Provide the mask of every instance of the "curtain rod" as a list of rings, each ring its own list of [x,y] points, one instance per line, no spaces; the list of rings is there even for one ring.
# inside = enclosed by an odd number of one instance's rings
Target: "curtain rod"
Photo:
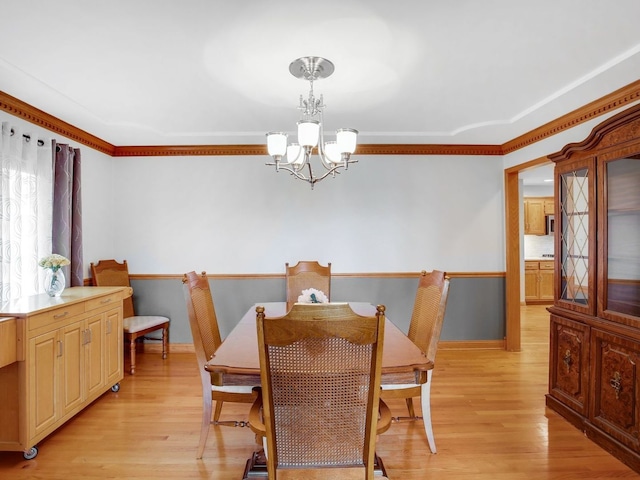
[[[27,142],[31,140],[31,139],[30,135],[24,134],[23,135],[23,139],[24,137],[27,141]],[[37,145],[40,146],[44,146],[44,141],[39,139],[38,138]],[[14,129],[12,127],[10,131],[10,136],[13,136],[15,133]]]

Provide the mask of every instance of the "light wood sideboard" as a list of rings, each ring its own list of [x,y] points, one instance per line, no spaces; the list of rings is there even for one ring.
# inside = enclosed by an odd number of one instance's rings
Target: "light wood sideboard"
[[[0,310],[0,407],[0,450],[24,452],[25,459],[37,456],[37,443],[43,439],[108,390],[118,391],[123,374],[123,300],[133,294],[129,287],[73,287],[65,290],[60,298],[52,298],[45,294],[27,297],[2,304]]]

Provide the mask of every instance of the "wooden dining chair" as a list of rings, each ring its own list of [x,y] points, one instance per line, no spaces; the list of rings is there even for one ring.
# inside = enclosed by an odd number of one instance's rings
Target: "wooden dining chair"
[[[200,274],[193,271],[183,275],[183,289],[201,382],[203,399],[203,409],[200,438],[196,458],[202,458],[212,420],[212,401],[217,402],[213,416],[213,424],[224,423],[234,425],[240,423],[235,421],[225,422],[219,422],[223,402],[252,403],[257,396],[252,390],[253,386],[223,386],[220,376],[205,370],[206,362],[211,359],[222,342],[212,296],[207,275],[204,271]]]
[[[266,438],[266,461],[269,480],[276,479],[279,469],[362,468],[367,479],[373,480],[375,465],[379,474],[385,474],[382,462],[375,454],[376,435],[387,430],[390,424],[391,414],[386,404],[379,399],[385,315],[385,306],[378,306],[376,316],[366,317],[355,314],[347,304],[296,304],[285,316],[276,318],[265,318],[264,307],[257,307],[257,329],[261,375],[261,388],[256,388],[260,393],[250,412],[249,425],[259,438]],[[249,459],[245,476],[252,466]]]
[[[167,359],[170,318],[164,316],[148,315],[136,315],[134,309],[133,296],[129,296],[123,300],[123,321],[124,337],[129,342],[130,362],[130,375],[135,374],[136,364],[136,347],[149,333],[162,329],[162,358]],[[126,260],[120,263],[113,259],[109,259],[90,264],[94,286],[124,286],[131,287],[128,266]]]
[[[299,261],[295,266],[289,266],[289,263],[285,263],[286,297],[288,311],[295,304],[304,289],[313,288],[322,291],[330,301],[331,273],[331,263],[329,262],[327,266],[322,266],[316,261]]]
[[[444,272],[435,270],[429,273],[422,271],[417,289],[413,311],[409,329],[408,336],[420,349],[429,361],[435,363],[435,358],[444,318],[449,290],[449,279]],[[433,370],[428,370],[426,382],[421,384],[382,385],[381,399],[405,398],[410,417],[395,417],[396,421],[402,418],[419,419],[415,414],[412,398],[420,396],[421,400],[422,417],[429,446],[432,453],[436,453],[436,449],[431,420],[430,394],[432,374]]]

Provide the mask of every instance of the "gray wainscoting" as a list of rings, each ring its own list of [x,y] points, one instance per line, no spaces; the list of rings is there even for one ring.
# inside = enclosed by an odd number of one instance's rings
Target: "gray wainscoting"
[[[452,277],[446,315],[441,339],[446,341],[502,340],[505,336],[505,277]],[[386,305],[387,317],[406,333],[408,329],[417,285],[417,278],[368,277],[347,277],[333,276],[331,288],[331,300],[336,301],[357,301]],[[230,332],[246,311],[256,303],[262,302],[285,301],[285,278],[212,279],[210,283],[221,334],[223,338]],[[192,342],[181,280],[177,279],[132,279],[136,312],[141,315],[163,315],[171,318],[170,343],[183,344]]]

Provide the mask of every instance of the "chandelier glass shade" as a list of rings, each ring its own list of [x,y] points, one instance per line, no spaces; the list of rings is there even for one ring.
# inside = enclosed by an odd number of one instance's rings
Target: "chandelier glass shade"
[[[310,82],[310,90],[307,100],[301,94],[299,108],[302,117],[297,124],[297,143],[288,144],[288,134],[284,132],[267,132],[267,147],[269,155],[273,158],[273,162],[267,162],[266,165],[275,166],[276,171],[283,170],[288,172],[298,179],[308,182],[312,189],[316,183],[330,176],[335,176],[342,169],[348,169],[348,165],[358,161],[350,157],[356,150],[358,130],[343,128],[336,131],[336,141],[325,141],[323,123],[323,95],[318,99],[314,96],[313,81],[330,76],[334,70],[334,65],[329,61],[321,57],[302,57],[291,63],[289,69],[291,74],[296,77]],[[314,152],[318,155],[323,170],[320,175],[314,173],[311,163],[311,159]]]

